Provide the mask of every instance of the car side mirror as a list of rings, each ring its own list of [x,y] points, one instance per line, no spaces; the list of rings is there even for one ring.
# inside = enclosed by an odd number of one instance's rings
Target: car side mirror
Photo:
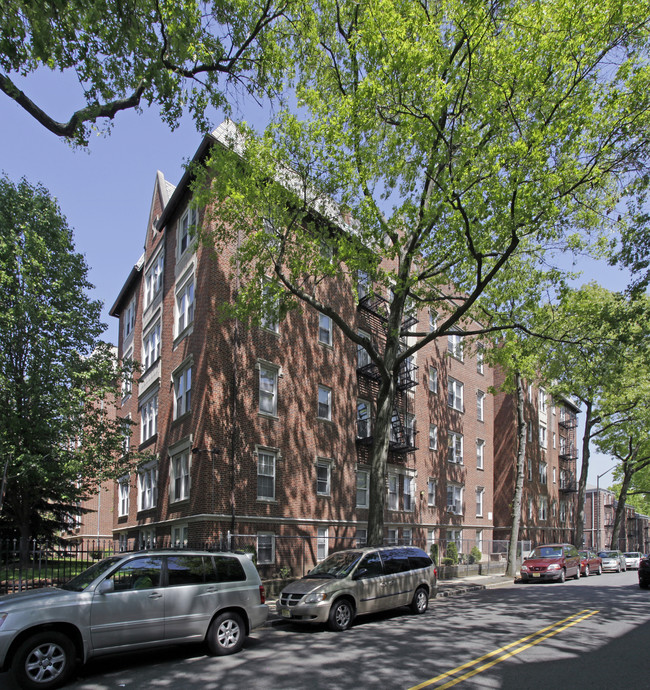
[[[99,585],[97,589],[97,594],[104,594],[114,592],[114,582],[112,578],[109,578],[102,581]]]

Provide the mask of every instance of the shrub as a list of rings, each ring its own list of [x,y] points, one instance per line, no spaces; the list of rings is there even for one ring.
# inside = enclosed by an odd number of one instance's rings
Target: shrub
[[[457,546],[455,542],[450,542],[447,546],[446,557],[451,560],[453,565],[458,564],[458,551]]]
[[[432,543],[430,551],[430,555],[432,560],[435,566],[436,564],[437,567],[439,560],[439,547],[437,543]]]
[[[482,553],[478,547],[474,546],[471,550],[469,555],[470,561],[469,559],[470,564],[480,562],[482,558]]]

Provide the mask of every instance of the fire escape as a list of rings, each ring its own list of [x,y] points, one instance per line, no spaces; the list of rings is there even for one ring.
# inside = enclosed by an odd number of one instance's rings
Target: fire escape
[[[574,439],[574,431],[578,425],[577,417],[575,413],[563,407],[561,410],[558,422],[559,427],[567,433],[567,436],[560,436],[560,442],[559,457],[561,474],[560,479],[560,485],[559,489],[561,493],[573,493],[577,491],[575,476],[575,463],[578,459],[578,455]]]
[[[402,455],[416,450],[415,437],[417,432],[412,426],[405,423],[407,413],[405,409],[404,420],[399,410],[399,402],[397,395],[393,405],[389,446],[389,451],[398,455]],[[385,332],[388,321],[388,312],[389,304],[387,300],[377,295],[366,295],[359,301],[358,310],[366,313],[371,323],[380,327],[371,329],[376,333],[381,333],[380,337],[385,340]],[[396,387],[399,394],[403,393],[418,385],[416,373],[418,368],[409,358],[401,363],[397,376]],[[357,375],[371,382],[378,383],[381,379],[377,366],[371,361],[364,349],[359,347],[357,353]],[[374,443],[369,417],[365,419],[358,416],[357,423],[357,441],[359,445],[370,446]],[[406,330],[418,322],[414,316],[408,316],[402,323],[402,330]]]

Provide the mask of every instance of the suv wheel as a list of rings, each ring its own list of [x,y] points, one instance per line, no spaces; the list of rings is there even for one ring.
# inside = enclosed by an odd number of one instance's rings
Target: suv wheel
[[[559,578],[559,582],[562,583],[564,583],[566,579],[566,572],[563,568],[560,572]]]
[[[350,627],[354,614],[352,605],[348,599],[340,599],[335,601],[330,610],[328,620],[328,625],[331,630],[336,631],[343,631]]]
[[[233,654],[239,651],[243,645],[246,635],[244,623],[240,615],[234,612],[224,612],[215,619],[210,626],[206,638],[207,646],[210,654],[218,656]]]
[[[69,638],[62,633],[55,631],[50,631],[34,635],[26,640],[18,649],[13,659],[12,666],[12,672],[19,687],[30,690],[39,689],[43,690],[58,687],[64,683],[72,674],[76,661],[76,653],[74,645]]]
[[[428,592],[425,587],[421,586],[416,589],[413,600],[411,604],[411,609],[413,613],[417,614],[421,614],[425,613],[428,607]]]

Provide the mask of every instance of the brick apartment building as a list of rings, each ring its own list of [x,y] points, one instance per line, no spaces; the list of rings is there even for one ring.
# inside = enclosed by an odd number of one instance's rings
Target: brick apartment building
[[[173,188],[159,171],[156,176],[143,256],[134,266],[110,312],[119,319],[119,356],[141,361],[141,369],[132,386],[125,386],[117,414],[134,422],[131,447],[148,454],[134,474],[119,481],[115,499],[113,532],[123,546],[222,543],[228,534],[239,535],[233,545],[255,548],[263,575],[283,566],[304,570],[331,550],[366,541],[370,454],[373,437],[373,401],[378,379],[365,352],[347,341],[327,317],[307,307],[290,312],[280,324],[268,317],[262,326],[246,328],[236,320],[219,318],[219,306],[233,299],[236,282],[228,251],[220,254],[192,242],[188,228],[203,221],[204,213],[190,208],[189,173]],[[507,421],[507,397],[494,398],[488,392],[495,381],[492,369],[484,365],[479,348],[463,348],[460,332],[423,349],[403,367],[395,409],[387,479],[386,542],[421,544],[456,542],[463,554],[475,546],[489,555],[496,525],[506,536],[508,471],[495,468],[499,461],[512,466],[514,419]],[[561,477],[576,463],[559,450],[564,427],[549,407],[547,432],[554,444],[531,455],[539,468],[528,488],[548,496],[548,518],[526,522],[529,533],[540,537],[557,505],[564,505],[559,493]],[[380,339],[386,299],[361,293],[358,304],[351,285],[329,284],[329,298],[369,336]],[[200,162],[222,134],[220,129],[205,137],[193,159]],[[436,316],[423,309],[412,316],[423,330]],[[568,536],[569,513],[565,530],[559,511],[552,516],[560,537]],[[544,456],[548,467],[545,494],[537,473]],[[498,509],[493,487],[498,486]]]
[[[534,543],[564,542],[573,543],[574,527],[576,513],[577,469],[578,455],[576,441],[578,407],[566,399],[553,400],[543,388],[527,385],[524,414],[527,426],[524,481],[521,511],[520,539]],[[496,444],[495,453],[494,486],[495,539],[508,539],[510,534],[511,514],[515,483],[515,460],[517,449],[515,396],[500,393],[496,396],[494,424]],[[501,386],[503,373],[495,371],[495,385]]]

